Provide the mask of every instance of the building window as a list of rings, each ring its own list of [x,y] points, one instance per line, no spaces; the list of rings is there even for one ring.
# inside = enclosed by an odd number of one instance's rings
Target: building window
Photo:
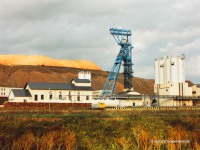
[[[86,99],[87,100],[89,100],[89,96],[87,94]]]
[[[49,93],[49,99],[51,100],[53,97],[51,90]]]
[[[192,91],[192,94],[196,94],[196,91]]]
[[[77,97],[77,101],[80,101],[80,92],[78,92]]]
[[[168,91],[168,89],[165,90]]]
[[[62,97],[62,92],[60,90],[59,94],[59,98],[61,101]]]
[[[34,95],[34,100],[37,101],[38,99],[38,95]]]
[[[80,101],[80,95],[77,96],[77,101]]]
[[[72,100],[71,93],[69,90],[68,99],[71,101]]]
[[[41,95],[41,100],[44,100],[44,95]]]
[[[53,95],[51,93],[49,96],[50,101],[53,97]]]

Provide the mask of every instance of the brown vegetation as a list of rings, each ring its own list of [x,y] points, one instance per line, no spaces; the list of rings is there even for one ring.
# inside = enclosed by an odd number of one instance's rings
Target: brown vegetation
[[[6,66],[0,65],[0,86],[15,87],[24,87],[25,83],[28,82],[64,82],[69,83],[73,78],[77,78],[78,76],[78,72],[84,70],[84,69],[69,68],[61,67],[36,66]],[[144,79],[136,77],[134,77],[133,82],[134,87],[135,91],[137,91],[144,94],[153,94],[153,90],[154,80],[150,79]],[[99,90],[103,89],[104,84],[108,75],[108,72],[103,71],[99,70],[89,70],[92,74],[92,86],[94,90]],[[121,92],[123,89],[123,74],[120,74],[119,77],[116,87],[116,92]],[[88,71],[88,69],[85,70]]]
[[[4,150],[11,149],[16,150],[20,149],[29,150],[41,149],[42,150],[47,149],[51,150],[56,149],[60,150],[91,149],[111,149],[138,150],[142,149],[146,150],[155,149],[169,149],[174,150],[196,149],[200,149],[200,141],[199,137],[200,133],[200,118],[199,120],[200,110],[161,111],[157,110],[158,111],[80,111],[82,112],[74,111],[63,113],[7,113],[9,112],[0,113],[0,147]]]
[[[81,109],[91,109],[91,103],[52,103],[54,104],[46,103],[38,103],[30,102],[26,103],[22,102],[5,102],[4,105],[5,109],[10,110],[8,109],[13,110],[17,110],[15,109],[20,110],[20,109],[23,110],[49,110],[47,109],[56,110],[65,110],[67,108],[72,108],[76,109],[74,108]]]
[[[57,131],[51,131],[47,133],[44,133],[40,138],[38,135],[34,135],[32,131],[28,131],[23,134],[18,140],[14,140],[11,147],[12,150],[29,150],[33,149],[40,150],[51,150],[55,149],[60,150],[66,149],[64,150],[75,150],[77,146],[76,139],[74,132],[72,132],[63,128]]]

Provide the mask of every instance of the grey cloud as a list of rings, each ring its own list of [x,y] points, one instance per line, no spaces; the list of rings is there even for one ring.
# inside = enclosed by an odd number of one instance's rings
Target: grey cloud
[[[200,55],[198,51],[199,46],[200,24],[200,16],[199,10],[200,4],[199,0],[150,0],[112,0],[108,1],[104,0],[96,0],[94,1],[88,0],[30,0],[0,0],[0,52],[4,54],[12,53],[17,54],[21,53],[28,54],[38,54],[60,59],[85,59],[93,61],[106,70],[110,70],[111,67],[120,48],[109,33],[109,29],[113,27],[118,27],[131,29],[133,33],[132,38],[132,42],[134,47],[133,52],[133,56],[135,75],[146,78],[153,78],[153,72],[154,59],[166,55],[177,55],[185,53],[188,59]],[[191,72],[186,75],[194,81],[199,82],[200,72]],[[187,66],[186,69],[191,71],[192,61],[186,61]],[[194,58],[199,60],[199,56]]]

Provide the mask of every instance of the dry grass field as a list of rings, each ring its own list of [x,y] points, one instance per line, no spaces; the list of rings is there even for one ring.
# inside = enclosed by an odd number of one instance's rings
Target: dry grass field
[[[170,110],[166,111],[156,110],[151,110],[147,111],[141,110],[133,110],[127,111],[119,110],[115,111],[97,110],[82,110],[78,111],[74,110],[69,110],[65,112],[49,112],[43,113],[37,112],[8,112],[6,111],[0,112],[0,149],[5,150],[66,150],[109,150],[143,150],[159,149],[166,150],[170,149],[174,150],[183,149],[181,150],[190,149],[200,149],[200,110]]]

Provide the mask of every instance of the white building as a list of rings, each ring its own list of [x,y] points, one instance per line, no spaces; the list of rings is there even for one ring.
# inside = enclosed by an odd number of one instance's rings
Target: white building
[[[10,93],[11,90],[14,89],[22,89],[22,88],[8,87],[0,87],[0,97],[8,97]]]
[[[74,79],[69,83],[51,83],[31,82],[27,82],[24,88],[24,89],[12,89],[9,95],[9,102],[38,102],[65,103],[84,103],[88,100],[92,99],[93,97],[92,96],[93,90],[91,86],[91,81],[88,79]]]
[[[154,93],[160,95],[168,95],[187,96],[192,96],[192,88],[190,87],[188,87],[188,83],[185,82],[185,74],[184,63],[185,57],[183,54],[182,56],[176,57],[169,56],[158,59],[155,60],[155,76]],[[168,106],[166,105],[172,106],[176,105],[185,104],[185,103],[171,101],[170,99],[162,99],[164,100],[160,100],[160,105],[161,105]],[[192,103],[188,103],[188,105],[192,105]]]
[[[87,79],[91,81],[91,73],[89,71],[83,72],[85,71],[81,71],[80,73],[79,71],[78,78],[79,79]]]
[[[197,85],[193,85],[192,88],[192,94],[195,98],[196,97],[200,98],[200,84],[195,84]],[[198,100],[193,100],[194,106],[200,106],[200,101]]]

